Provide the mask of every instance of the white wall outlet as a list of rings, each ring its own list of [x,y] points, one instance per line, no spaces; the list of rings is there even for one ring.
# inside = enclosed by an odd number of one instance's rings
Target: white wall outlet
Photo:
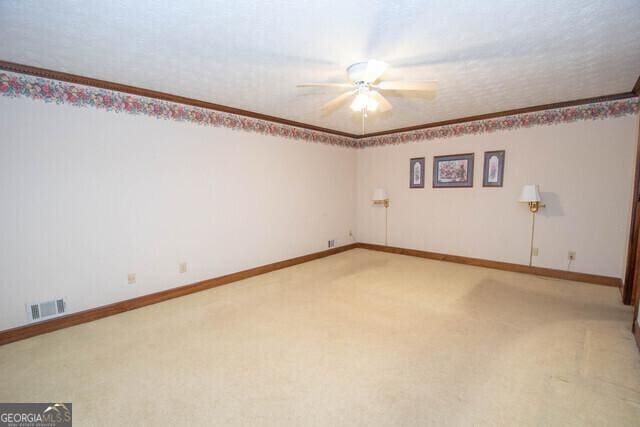
[[[535,247],[534,247],[532,251],[532,256],[538,256],[539,254],[539,248]]]
[[[568,260],[573,261],[576,259],[576,252],[574,251],[569,251],[568,254]]]
[[[181,262],[179,265],[179,272],[182,274],[187,272],[187,263],[185,262]]]
[[[136,282],[136,274],[134,273],[129,273],[127,277],[128,283],[129,284],[135,284]]]
[[[333,239],[328,241],[328,247],[331,248],[335,247],[335,243],[336,243],[335,239]]]

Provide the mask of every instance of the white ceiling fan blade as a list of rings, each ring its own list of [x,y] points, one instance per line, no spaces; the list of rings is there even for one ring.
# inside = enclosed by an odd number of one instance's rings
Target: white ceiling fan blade
[[[381,90],[413,91],[436,91],[438,83],[437,81],[381,81],[376,87]]]
[[[353,84],[347,83],[305,83],[303,84],[298,84],[297,87],[326,87],[345,88],[349,88],[354,86]]]
[[[372,99],[374,99],[378,104],[378,106],[377,111],[382,112],[388,111],[389,110],[393,108],[393,107],[379,92],[375,91],[370,91],[369,93]]]
[[[364,74],[364,81],[371,83],[375,81],[385,72],[388,67],[388,64],[384,62],[376,60],[369,60]]]
[[[343,103],[351,96],[357,91],[355,89],[350,91],[346,92],[331,100],[322,106],[322,111],[326,113],[338,107]]]

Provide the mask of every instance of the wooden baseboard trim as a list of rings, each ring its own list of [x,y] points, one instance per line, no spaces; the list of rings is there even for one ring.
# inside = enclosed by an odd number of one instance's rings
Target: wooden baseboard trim
[[[412,249],[408,249],[367,243],[360,243],[356,246],[360,248],[423,258],[489,268],[513,272],[524,273],[547,277],[614,287],[621,287],[622,283],[620,278],[568,271],[539,267],[532,267],[525,265],[460,256]]]
[[[192,284],[174,288],[159,292],[87,310],[40,322],[5,330],[0,332],[0,346],[9,343],[95,320],[171,299],[201,291],[288,267],[325,257],[356,248],[357,244],[353,243],[348,245],[285,260],[214,278]]]
[[[113,315],[220,286],[273,271],[289,267],[357,248],[372,250],[462,264],[514,272],[524,273],[561,279],[615,287],[620,287],[622,283],[619,278],[522,265],[518,264],[452,255],[366,243],[354,243],[348,245],[285,260],[183,286],[170,289],[99,307],[36,323],[0,331],[0,345],[2,345]],[[640,326],[636,326],[634,333],[640,349]]]

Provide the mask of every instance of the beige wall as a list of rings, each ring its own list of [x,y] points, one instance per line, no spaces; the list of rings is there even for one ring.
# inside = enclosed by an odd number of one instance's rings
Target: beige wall
[[[66,296],[70,311],[77,311],[325,249],[328,239],[337,239],[338,245],[349,244],[349,230],[354,228],[355,150],[190,124],[68,106],[0,97],[0,203],[0,269],[2,276],[0,294],[0,330],[26,323],[25,304]],[[179,275],[177,267],[182,260],[188,262],[188,273]],[[138,284],[127,285],[127,273],[136,272]]]
[[[384,243],[384,209],[372,206],[370,199],[374,187],[385,188],[392,202],[389,211],[389,245],[524,264],[528,263],[531,217],[524,205],[516,203],[522,184],[539,183],[547,207],[537,216],[535,244],[539,249],[539,256],[534,259],[534,265],[566,270],[568,250],[577,251],[577,257],[570,270],[619,277],[623,276],[632,193],[632,187],[638,124],[638,116],[626,117],[524,129],[359,150],[357,156],[357,239],[363,242]],[[474,188],[432,189],[431,182],[433,156],[475,152]],[[482,188],[483,151],[506,149],[504,188]],[[426,189],[408,189],[409,158],[426,156]]]
[[[0,101],[0,224],[0,269],[3,273],[0,288],[0,330],[27,323],[25,304],[66,297],[70,312],[82,310],[325,249],[328,239],[336,239],[339,246],[350,242],[350,229],[360,242],[384,242],[384,209],[371,206],[371,193],[375,187],[385,187],[392,201],[389,211],[389,241],[390,245],[525,264],[528,260],[530,214],[516,201],[522,183],[539,183],[547,206],[538,217],[536,243],[541,252],[534,265],[566,269],[568,249],[578,252],[571,270],[619,277],[623,276],[639,116],[635,116],[357,150],[151,118],[2,97]],[[476,153],[475,186],[470,189],[431,189],[432,156],[466,152]],[[482,152],[506,149],[505,187],[482,188]],[[427,188],[408,189],[408,158],[427,157]],[[127,285],[127,273],[137,273],[138,284]],[[178,263],[188,262],[188,273],[178,274]]]

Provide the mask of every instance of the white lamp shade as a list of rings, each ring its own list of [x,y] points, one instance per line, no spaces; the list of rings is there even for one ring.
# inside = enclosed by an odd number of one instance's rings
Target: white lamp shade
[[[519,198],[519,202],[540,202],[541,200],[538,185],[529,184],[531,185],[524,185]]]
[[[386,193],[384,189],[378,188],[379,189],[375,189],[373,195],[373,201],[381,201],[386,199]]]

